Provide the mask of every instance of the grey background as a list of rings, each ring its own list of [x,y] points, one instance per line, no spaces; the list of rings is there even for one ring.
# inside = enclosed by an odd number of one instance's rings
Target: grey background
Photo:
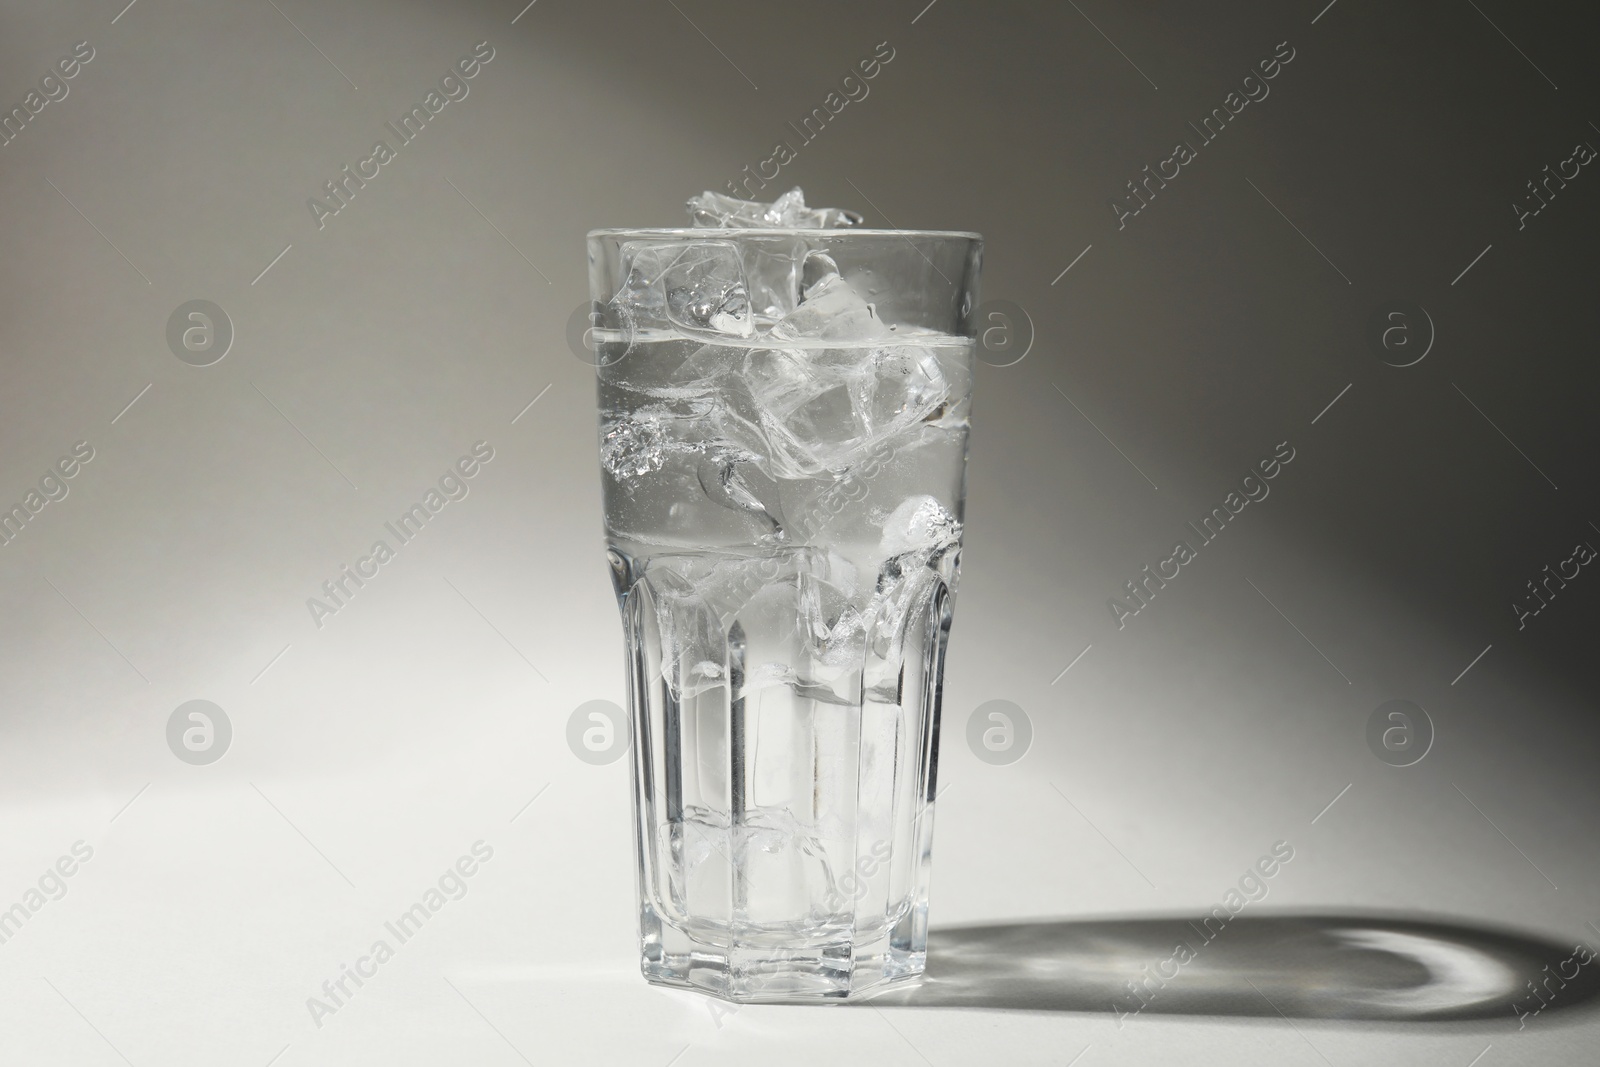
[[[1597,596],[1588,568],[1520,632],[1510,604],[1595,529],[1595,178],[1588,167],[1520,232],[1509,204],[1580,141],[1597,144],[1592,19],[1580,4],[1089,2],[1074,5],[611,3],[240,3],[112,0],[0,9],[0,105],[10,109],[79,40],[96,56],[0,155],[0,503],[12,504],[81,439],[95,456],[0,555],[0,907],[10,906],[79,839],[95,853],[0,951],[0,1053],[26,1063],[623,1063],[812,1062],[844,1053],[885,1063],[1460,1063],[1568,1063],[1595,1038],[1582,1011],[1444,1025],[1144,1013],[1121,1029],[1098,1012],[742,1009],[730,1016],[639,981],[635,964],[626,762],[589,766],[566,747],[567,717],[586,700],[623,700],[619,628],[601,553],[591,372],[567,351],[562,331],[585,294],[582,235],[596,226],[680,224],[683,199],[754,164],[883,40],[896,56],[774,183],[888,226],[980,230],[987,238],[984,293],[1025,307],[1038,335],[1024,362],[978,376],[964,569],[947,676],[934,924],[1204,912],[1278,839],[1297,851],[1252,912],[1416,913],[1594,943]],[[480,439],[496,450],[469,489],[320,629],[304,604]],[[1148,608],[1119,631],[1105,603],[1285,439],[1297,458]],[[314,1026],[305,1003],[480,838],[494,859],[337,1014]],[[320,231],[305,205],[482,40],[496,52],[470,86]],[[1124,230],[1106,204],[1287,39],[1296,59]],[[1437,736],[1422,762],[1395,769],[1366,748],[1367,717],[1392,698],[1426,708]],[[1365,339],[1372,312],[1397,299],[1426,307],[1438,340],[1419,365],[1385,367]],[[190,767],[166,749],[167,718],[191,699],[213,700],[232,720],[232,749],[216,764]],[[236,333],[226,359],[194,368],[167,350],[167,316],[194,298],[224,307]],[[982,763],[963,742],[972,709],[999,698],[1025,709],[1035,735],[1024,760]]]

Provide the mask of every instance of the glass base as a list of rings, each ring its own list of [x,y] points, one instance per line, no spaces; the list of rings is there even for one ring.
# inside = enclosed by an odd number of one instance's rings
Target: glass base
[[[940,572],[927,566],[883,583],[905,595],[904,605],[871,609],[875,624],[851,655],[827,661],[805,643],[806,604],[826,593],[817,569],[835,565],[807,548],[778,558],[775,578],[763,578],[751,561],[725,553],[659,556],[625,586],[634,730],[635,841],[638,857],[642,972],[650,982],[699,990],[734,1002],[821,1002],[853,998],[920,977],[924,967],[942,666],[950,619],[949,588]],[[752,597],[729,623],[681,587],[742,578]],[[634,566],[615,552],[626,573]]]
[[[742,930],[735,939],[727,928],[693,931],[667,924],[647,908],[641,917],[643,936],[641,969],[644,977],[654,984],[694,990],[738,1003],[822,1002],[863,999],[887,990],[917,983],[923,977],[926,957],[926,906],[915,909],[874,936],[847,928],[806,932],[790,929]]]

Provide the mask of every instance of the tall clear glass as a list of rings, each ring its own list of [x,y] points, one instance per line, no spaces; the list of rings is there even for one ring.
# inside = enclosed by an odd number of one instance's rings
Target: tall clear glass
[[[920,977],[924,967],[942,673],[959,562],[981,237],[968,233],[865,230],[682,229],[591,232],[589,239],[607,552],[624,625],[634,744],[634,788],[642,968],[646,979],[742,1001],[844,999]]]

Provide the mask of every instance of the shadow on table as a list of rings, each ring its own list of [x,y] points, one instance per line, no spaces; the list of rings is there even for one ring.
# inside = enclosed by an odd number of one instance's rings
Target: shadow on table
[[[1058,1011],[1393,1020],[1459,1020],[1549,1013],[1589,1002],[1600,990],[1600,964],[1587,949],[1500,930],[1401,916],[1283,915],[1219,919],[1141,918],[1080,921],[1033,921],[939,929],[930,932],[927,975],[922,985],[873,997],[870,1004]]]

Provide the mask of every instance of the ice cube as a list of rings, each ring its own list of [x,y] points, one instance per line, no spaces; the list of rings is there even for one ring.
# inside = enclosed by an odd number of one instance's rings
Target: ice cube
[[[754,328],[743,267],[737,245],[728,241],[666,242],[627,242],[620,251],[628,267],[624,282],[610,302],[620,325],[634,333],[652,329],[677,331],[708,339],[724,336],[750,337]]]
[[[813,477],[827,470],[840,470],[862,461],[879,442],[893,444],[946,400],[949,389],[929,351],[908,345],[835,349],[754,349],[746,358],[743,375],[729,381],[718,400],[723,406],[715,417],[722,435],[757,454],[774,474],[789,478]],[[750,411],[737,411],[742,402]]]
[[[856,418],[847,378],[834,366],[796,349],[751,350],[741,382],[751,397],[765,448],[760,449],[781,474],[791,478],[810,476],[828,468],[838,450],[850,451],[864,430]]]
[[[810,250],[805,255],[800,267],[802,293],[808,294],[830,276],[835,277],[839,275],[837,263],[832,256],[822,250]]]
[[[662,645],[662,677],[678,700],[685,700],[727,684],[721,666],[727,655],[727,638],[717,616],[700,597],[662,595],[656,602]]]
[[[742,200],[708,191],[690,199],[687,203],[693,225],[700,227],[820,229],[859,226],[864,219],[856,212],[830,208],[815,209],[806,207],[802,190],[796,186],[770,203]]]
[[[707,241],[689,245],[667,266],[664,277],[668,316],[675,325],[689,333],[750,337],[754,331],[748,291],[738,247],[733,242]]]
[[[810,339],[831,340],[870,340],[889,336],[890,331],[878,318],[874,307],[860,296],[853,287],[836,272],[826,273],[805,289],[804,298],[794,311],[774,325],[771,332],[775,337],[788,340]]]
[[[748,394],[760,440],[751,441],[748,418],[740,426],[730,410],[720,413],[722,432],[773,464],[773,472],[793,479],[841,469],[861,461],[881,442],[890,446],[946,401],[949,389],[931,352],[916,346],[887,345],[833,349],[762,349],[750,351],[736,386]]]
[[[924,563],[960,540],[961,525],[951,512],[932,496],[921,494],[909,497],[894,509],[885,521],[879,546],[879,553],[885,560],[915,554]]]
[[[863,683],[875,689],[898,674],[907,622],[932,594],[941,579],[940,573],[927,564],[928,556],[913,552],[889,558],[880,568],[877,588],[866,611],[867,631],[865,643],[869,668]]]
[[[825,666],[833,668],[860,668],[864,657],[867,621],[854,606],[848,606],[842,611],[829,629],[818,658]]]
[[[831,378],[819,379],[808,364],[807,353],[797,350],[776,348],[751,350],[746,357],[742,382],[749,390],[760,412],[784,417],[811,396],[834,383]]]
[[[666,436],[658,419],[650,414],[635,414],[617,419],[606,428],[602,437],[600,456],[603,467],[616,479],[625,482],[661,469],[665,460]]]
[[[861,436],[862,428],[857,419],[849,388],[844,381],[821,388],[792,410],[785,422],[785,428],[801,440],[826,451],[832,446],[848,446]]]
[[[768,327],[791,312],[798,306],[801,289],[801,266],[807,252],[804,239],[775,235],[743,240],[744,266],[752,307],[759,326]]]
[[[666,293],[663,280],[666,268],[678,246],[658,242],[635,241],[624,243],[619,254],[625,266],[624,282],[602,311],[603,321],[630,334],[653,329],[668,329],[671,324],[666,312]]]
[[[944,402],[949,393],[949,388],[935,356],[928,348],[912,345],[897,345],[873,349],[870,355],[868,371],[857,380],[856,401],[862,420],[870,433],[880,436],[897,433],[933,412]]]
[[[897,663],[906,622],[941,579],[937,565],[948,550],[959,543],[962,527],[954,515],[932,496],[921,494],[906,498],[888,515],[883,526],[877,555],[884,560],[879,569],[876,588],[866,613],[870,625],[869,650],[879,659]]]
[[[864,647],[866,623],[858,597],[859,578],[854,564],[839,554],[831,552],[816,560],[800,577],[800,631],[812,656],[820,666],[836,674],[839,669],[859,668]]]

